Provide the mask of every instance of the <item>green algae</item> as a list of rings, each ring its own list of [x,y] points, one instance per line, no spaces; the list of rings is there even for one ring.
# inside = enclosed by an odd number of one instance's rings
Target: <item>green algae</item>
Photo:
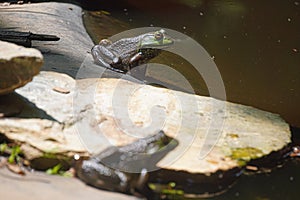
[[[235,160],[237,160],[238,164],[241,166],[243,166],[252,159],[255,159],[260,157],[263,156],[263,152],[259,149],[252,147],[246,147],[244,148],[238,148],[232,149],[232,152],[230,157]]]

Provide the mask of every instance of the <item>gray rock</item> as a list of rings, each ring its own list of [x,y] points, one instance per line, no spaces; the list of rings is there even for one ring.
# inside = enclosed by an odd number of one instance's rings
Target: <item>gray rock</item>
[[[38,50],[30,48],[25,48],[11,43],[5,42],[0,41],[0,72],[1,70],[0,79],[0,95],[2,95],[13,92],[17,88],[22,86],[32,80],[32,77],[39,73],[41,67],[43,63],[43,56]]]
[[[29,31],[34,33],[43,34],[55,35],[62,39],[58,41],[51,41],[47,42],[43,41],[33,41],[32,46],[38,49],[43,53],[45,62],[41,70],[53,71],[57,71],[65,73],[75,77],[78,69],[86,56],[94,44],[86,32],[82,22],[82,11],[80,7],[75,5],[63,3],[33,3],[31,4],[16,5],[4,6],[0,6],[1,10],[1,20],[2,28],[9,28],[10,30],[27,32]]]
[[[81,199],[98,200],[98,199],[107,200],[115,199],[122,200],[136,200],[137,198],[131,196],[100,190],[95,189],[86,185],[77,179],[73,178],[68,178],[57,176],[49,175],[42,173],[37,172],[33,173],[28,173],[24,176],[17,175],[11,172],[6,169],[2,168],[0,171],[0,179],[1,177],[0,188],[1,196],[6,199],[18,199],[31,200],[40,199],[49,200],[53,199],[74,200],[83,200]]]
[[[289,126],[277,115],[250,107],[232,103],[220,101],[212,98],[193,95],[161,88],[137,84],[129,81],[118,79],[85,79],[76,81],[66,75],[52,72],[41,72],[32,82],[15,91],[25,100],[23,110],[18,118],[5,118],[0,120],[0,132],[5,134],[9,138],[31,146],[43,152],[49,152],[71,156],[75,153],[97,153],[112,145],[125,145],[137,139],[154,133],[161,128],[166,134],[177,139],[179,143],[178,147],[158,163],[160,167],[175,170],[182,170],[194,173],[212,173],[218,170],[228,170],[239,166],[238,159],[231,156],[241,149],[254,149],[256,153],[248,158],[240,158],[245,160],[260,157],[281,149],[290,142],[290,135]]]

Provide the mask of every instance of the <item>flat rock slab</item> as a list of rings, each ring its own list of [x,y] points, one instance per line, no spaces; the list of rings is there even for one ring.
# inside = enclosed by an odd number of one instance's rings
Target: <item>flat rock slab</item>
[[[42,173],[27,173],[26,176],[22,176],[14,174],[3,167],[0,171],[0,176],[1,180],[0,185],[0,191],[2,198],[7,199],[20,199],[29,200],[36,199],[51,200],[55,199],[72,200],[80,200],[84,199],[95,200],[109,200],[113,199],[124,200],[134,200],[138,198],[130,196],[117,193],[109,192],[95,189],[86,185],[77,179],[73,178],[68,178],[57,176],[49,175]]]
[[[248,161],[281,149],[290,142],[290,136],[289,126],[277,115],[250,107],[218,100],[208,97],[203,97],[151,86],[137,84],[129,81],[118,79],[85,79],[76,81],[67,75],[51,72],[41,72],[32,82],[16,91],[21,99],[25,99],[22,112],[16,118],[0,118],[0,132],[10,139],[23,144],[23,149],[26,156],[31,159],[41,156],[46,153],[60,154],[69,157],[77,153],[84,155],[99,153],[109,146],[129,144],[139,138],[156,133],[160,129],[164,130],[166,134],[178,140],[179,145],[158,163],[159,167],[171,170],[207,174],[221,170],[225,171],[240,166],[239,160]],[[34,155],[35,151],[40,152]]]
[[[193,95],[171,90],[133,83],[125,80],[109,79],[89,79],[77,81],[77,94],[73,105],[76,111],[88,107],[85,100],[90,101],[91,111],[93,119],[86,117],[89,121],[79,124],[79,133],[84,142],[91,152],[100,152],[108,145],[125,145],[138,138],[156,133],[160,129],[164,130],[167,135],[177,139],[179,143],[178,147],[159,162],[158,166],[165,169],[186,171],[190,173],[213,173],[219,170],[227,170],[240,166],[239,160],[248,161],[253,158],[263,157],[273,151],[280,150],[290,142],[290,134],[289,125],[282,120],[278,115],[256,109],[252,107],[221,101],[208,97]],[[95,127],[89,131],[90,138],[86,137],[85,130],[87,124],[91,124]]]
[[[1,73],[0,74],[0,95],[3,95],[12,92],[17,88],[23,86],[27,83],[32,80],[33,76],[39,73],[41,67],[43,63],[43,57],[41,53],[37,50],[32,48],[27,48],[6,42],[0,41],[0,69]]]

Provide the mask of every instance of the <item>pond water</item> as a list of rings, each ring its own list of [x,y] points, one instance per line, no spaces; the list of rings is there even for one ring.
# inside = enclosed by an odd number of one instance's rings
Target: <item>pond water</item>
[[[176,30],[191,37],[204,47],[214,60],[220,72],[225,85],[227,100],[233,102],[249,105],[265,110],[280,114],[290,125],[300,127],[300,0],[276,0],[258,1],[246,0],[242,1],[236,0],[173,0],[157,1],[120,0],[116,1],[106,1],[92,5],[93,10],[85,11],[84,19],[87,29],[95,42],[131,28],[155,26]],[[300,162],[291,162],[281,169],[276,170],[270,174],[259,175],[250,177],[244,177],[228,192],[213,199],[255,199],[259,200],[276,199],[298,199],[300,194],[298,189],[300,184]],[[196,94],[209,95],[202,77],[194,71],[193,67],[182,58],[177,57],[167,52],[164,52],[152,62],[168,64],[172,63],[172,67],[184,75],[189,80]],[[169,77],[162,72],[158,74],[150,74],[154,78],[174,85],[179,84],[174,77]]]

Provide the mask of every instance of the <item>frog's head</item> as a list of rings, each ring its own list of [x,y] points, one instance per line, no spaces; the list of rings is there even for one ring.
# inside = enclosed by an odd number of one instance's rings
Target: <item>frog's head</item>
[[[144,35],[143,36],[140,41],[139,48],[139,49],[148,48],[154,48],[161,49],[169,46],[173,44],[174,42],[174,40],[165,33],[165,30],[161,29],[161,30],[154,32],[148,33]]]

